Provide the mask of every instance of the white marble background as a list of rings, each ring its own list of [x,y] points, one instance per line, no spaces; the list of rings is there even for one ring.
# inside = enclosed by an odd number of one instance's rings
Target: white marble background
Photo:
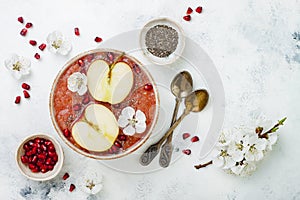
[[[1,88],[0,103],[0,193],[1,199],[121,199],[188,199],[300,199],[300,150],[299,146],[300,140],[299,132],[300,108],[300,34],[300,4],[300,0],[231,0],[225,1],[209,0],[153,0],[149,1],[131,0],[124,1],[116,0],[105,1],[87,0],[54,0],[48,1],[26,0],[0,0],[0,84]],[[188,36],[198,42],[207,52],[215,63],[222,78],[226,94],[226,112],[225,127],[232,127],[249,121],[252,112],[261,111],[274,121],[285,116],[289,117],[286,124],[281,130],[281,136],[274,150],[260,165],[256,173],[248,178],[240,178],[228,175],[213,167],[198,171],[193,168],[194,164],[200,162],[195,155],[185,156],[178,162],[167,169],[152,174],[138,175],[124,174],[110,170],[94,160],[86,159],[73,152],[63,144],[66,156],[65,164],[60,176],[67,170],[72,177],[63,183],[60,177],[45,183],[29,181],[19,173],[15,164],[14,153],[18,144],[26,135],[40,131],[49,133],[57,137],[49,117],[48,100],[51,84],[61,66],[71,57],[82,51],[98,47],[93,40],[96,35],[107,39],[119,33],[142,27],[148,20],[160,16],[167,16],[179,22]],[[31,94],[32,98],[18,106],[14,105],[14,98],[22,92],[19,81],[14,80],[5,68],[3,63],[10,53],[15,53],[32,58],[32,75],[24,80],[32,85]],[[96,164],[104,174],[104,190],[100,194],[88,196],[77,190],[71,193],[67,191],[69,184],[76,179],[76,173],[87,164]],[[37,50],[26,43],[32,37],[40,42],[45,41],[47,34],[55,30],[60,30],[72,40],[73,50],[68,57],[62,57],[51,54],[47,51],[41,53],[42,59],[38,62],[32,57]],[[25,20],[33,22],[34,26],[25,39],[18,34],[23,26],[16,21],[18,16],[23,16]],[[193,14],[191,22],[186,22],[181,19],[189,5],[194,8],[200,5],[204,7],[202,15]],[[73,33],[74,26],[80,27],[81,35],[78,39]]]

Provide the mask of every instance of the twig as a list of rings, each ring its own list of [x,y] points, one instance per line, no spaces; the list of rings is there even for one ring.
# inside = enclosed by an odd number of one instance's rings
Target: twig
[[[214,163],[213,162],[212,160],[208,162],[203,164],[195,165],[194,167],[197,169],[203,168]]]
[[[284,117],[281,121],[280,119],[276,125],[275,125],[270,129],[266,132],[262,134],[258,133],[260,134],[258,134],[259,138],[264,138],[268,139],[268,135],[269,133],[273,133],[277,131],[278,130],[280,125],[284,125],[283,124],[287,118],[286,116],[285,119]]]

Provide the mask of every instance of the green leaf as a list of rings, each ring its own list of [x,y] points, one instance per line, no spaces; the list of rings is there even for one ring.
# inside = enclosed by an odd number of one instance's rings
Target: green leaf
[[[284,125],[283,124],[287,118],[286,116],[284,119],[283,117],[283,119],[278,121],[279,126],[280,125]]]

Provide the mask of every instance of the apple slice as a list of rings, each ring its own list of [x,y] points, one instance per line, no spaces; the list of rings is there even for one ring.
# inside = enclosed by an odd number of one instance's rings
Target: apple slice
[[[88,84],[88,88],[90,93],[93,97],[95,99],[99,101],[106,102],[113,104],[121,103],[127,96],[130,92],[133,85],[133,74],[131,69],[129,65],[124,62],[119,62],[114,65],[110,67],[104,60],[95,60],[90,66],[87,73]]]
[[[76,122],[73,126],[72,131],[72,135],[75,141],[82,147],[88,150],[93,151],[100,152],[108,150],[113,144],[117,137],[119,133],[119,129],[116,118],[110,110],[104,106],[97,104],[92,104],[87,107],[85,111],[84,116],[86,121],[82,121]]]

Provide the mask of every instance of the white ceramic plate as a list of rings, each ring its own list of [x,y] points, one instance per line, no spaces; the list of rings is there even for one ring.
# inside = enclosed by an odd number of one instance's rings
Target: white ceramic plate
[[[172,80],[176,74],[184,70],[188,71],[192,75],[194,82],[194,88],[199,89],[204,88],[208,90],[210,97],[207,107],[200,113],[192,113],[184,119],[174,132],[173,138],[174,150],[170,165],[176,162],[183,154],[181,151],[190,145],[197,146],[196,151],[200,158],[205,158],[213,148],[219,136],[220,130],[222,127],[224,117],[225,97],[222,82],[218,73],[212,61],[199,45],[189,38],[185,38],[185,48],[180,58],[170,65],[157,65],[150,62],[143,53],[139,45],[139,40],[140,30],[134,30],[117,35],[99,45],[102,48],[109,48],[121,50],[134,57],[144,64],[153,77],[157,85],[160,98],[160,107],[158,121],[150,137],[145,144],[136,151],[131,154],[116,160],[101,161],[104,165],[119,171],[131,173],[143,173],[152,172],[161,169],[165,169],[159,166],[158,161],[159,155],[147,166],[140,165],[139,160],[142,153],[152,144],[159,140],[169,128],[175,103],[175,99],[169,88]],[[191,144],[190,139],[182,140],[182,133],[189,132],[192,136],[195,135],[199,136],[200,142]],[[182,103],[178,113],[181,114],[184,108],[184,104]]]

